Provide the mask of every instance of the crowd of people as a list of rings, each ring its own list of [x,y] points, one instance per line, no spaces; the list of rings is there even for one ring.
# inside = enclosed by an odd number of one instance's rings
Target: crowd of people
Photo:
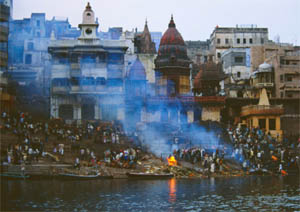
[[[109,149],[104,152],[104,160],[109,166],[121,168],[134,168],[141,153],[141,150],[137,148],[128,148],[126,149],[117,151],[113,151],[109,150]]]
[[[299,163],[300,142],[300,138],[298,137],[283,138],[281,142],[278,137],[274,138],[270,134],[259,128],[255,128],[239,127],[238,126],[227,129],[227,135],[222,137],[229,137],[229,141],[225,142],[217,148],[216,147],[208,149],[200,146],[196,147],[184,148],[175,150],[174,154],[178,160],[186,161],[195,164],[203,165],[204,169],[212,173],[222,170],[222,166],[224,158],[229,159],[233,159],[241,165],[243,170],[248,172],[267,171],[274,173],[278,172],[285,174],[294,171],[298,171],[297,163]]]
[[[176,159],[185,161],[189,162],[193,164],[197,164],[201,165],[204,169],[205,172],[212,173],[218,172],[223,170],[223,163],[225,152],[222,148],[222,150],[217,149],[214,151],[209,151],[209,150],[202,147],[194,147],[190,148],[187,148],[175,150],[174,153]]]
[[[272,137],[270,133],[263,130],[259,128],[235,127],[236,128],[229,128],[228,132],[231,142],[233,146],[232,153],[232,157],[239,161],[242,165],[244,170],[251,170],[266,169],[275,172],[280,172],[288,170],[297,169],[297,161],[299,160],[300,138],[294,137],[288,138],[284,138],[280,142],[278,135],[276,138]]]
[[[123,139],[126,135],[121,124],[115,123],[86,123],[82,125],[72,124],[67,124],[60,120],[55,119],[46,122],[36,121],[27,113],[20,112],[13,115],[2,112],[0,128],[2,134],[9,132],[17,135],[17,142],[9,145],[5,153],[7,163],[16,163],[39,161],[39,158],[45,156],[45,147],[51,137],[53,141],[53,150],[52,154],[63,158],[65,151],[65,144],[71,144],[71,152],[76,154],[75,166],[79,165],[81,161],[90,161],[92,164],[97,162],[95,151],[83,146],[84,140],[91,139],[94,143],[109,144],[119,144],[123,143]],[[218,139],[227,137],[229,141],[226,145],[209,149],[200,145],[196,147],[190,145],[189,148],[175,149],[174,154],[177,159],[187,161],[196,164],[201,164],[205,170],[213,173],[217,171],[221,171],[224,157],[231,158],[240,163],[245,171],[265,169],[269,170],[273,172],[286,170],[295,168],[299,160],[300,138],[284,139],[279,142],[279,137],[275,138],[263,130],[258,128],[237,127],[227,128],[226,135],[218,136]],[[114,151],[108,150],[104,152],[104,160],[107,164],[120,167],[129,166],[134,166],[141,150],[130,148],[124,150]],[[130,138],[132,139],[132,143],[139,144],[137,135],[133,134]]]
[[[2,112],[1,117],[0,128],[1,134],[13,134],[17,137],[16,141],[9,144],[7,149],[2,152],[5,157],[0,158],[8,163],[20,164],[21,162],[30,163],[34,161],[39,161],[39,158],[48,155],[55,159],[58,158],[63,159],[66,151],[66,146],[71,146],[70,150],[72,154],[76,156],[77,166],[80,161],[88,161],[92,163],[96,162],[96,158],[95,151],[86,147],[85,142],[86,140],[90,140],[95,143],[106,144],[122,144],[125,134],[121,125],[117,123],[86,123],[81,125],[73,124],[67,124],[62,120],[58,119],[54,119],[47,121],[35,120],[27,113],[21,112],[13,114]],[[52,146],[52,150],[47,149],[47,154],[44,146]]]

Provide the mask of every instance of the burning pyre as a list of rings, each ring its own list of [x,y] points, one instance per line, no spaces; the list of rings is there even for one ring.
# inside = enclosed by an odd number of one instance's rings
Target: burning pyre
[[[167,158],[168,164],[170,166],[177,166],[177,161],[173,155]]]

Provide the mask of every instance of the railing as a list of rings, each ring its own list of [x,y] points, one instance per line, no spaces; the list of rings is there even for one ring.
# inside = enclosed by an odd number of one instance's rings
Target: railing
[[[80,65],[77,63],[71,63],[71,70],[76,70],[80,69]]]
[[[284,110],[282,105],[250,105],[242,107],[241,112],[241,116],[258,115],[267,114],[280,115],[284,113]]]
[[[4,12],[3,14],[1,10],[0,17],[0,21],[4,21],[4,22],[9,20],[9,15],[5,13]]]
[[[200,97],[188,96],[182,96],[172,97],[164,96],[161,96],[157,97],[152,97],[148,100],[153,102],[158,101],[175,101],[190,102],[194,102],[211,103],[224,103],[225,101],[225,97],[219,96],[204,96]]]
[[[100,92],[102,93],[108,91],[107,86],[99,85],[83,85],[81,86],[52,86],[52,92],[55,94],[66,94],[72,92],[70,93],[75,93],[90,92],[88,93]]]
[[[274,87],[274,83],[256,83],[254,86],[258,88],[269,87]]]
[[[52,88],[52,92],[55,93],[66,93],[71,89],[67,86],[53,86]]]
[[[290,65],[285,64],[281,64],[280,67],[283,68],[294,68],[292,69],[296,68],[299,69],[300,65],[298,64],[299,65],[289,64]]]

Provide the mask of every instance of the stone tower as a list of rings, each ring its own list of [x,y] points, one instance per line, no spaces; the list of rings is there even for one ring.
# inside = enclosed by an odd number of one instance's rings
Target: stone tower
[[[190,90],[190,64],[191,62],[187,55],[187,48],[183,39],[181,35],[176,28],[172,15],[167,31],[164,34],[161,40],[157,58],[155,60],[155,66],[156,74],[155,72],[156,82],[156,94],[166,96],[176,96],[185,95],[189,94]]]

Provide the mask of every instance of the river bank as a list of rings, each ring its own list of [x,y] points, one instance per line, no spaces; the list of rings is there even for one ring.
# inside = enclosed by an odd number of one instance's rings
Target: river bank
[[[128,173],[136,173],[148,175],[171,175],[177,178],[202,178],[228,176],[242,176],[252,174],[278,174],[278,170],[286,172],[282,169],[292,168],[297,169],[299,157],[296,157],[296,152],[288,151],[268,151],[268,146],[254,142],[254,149],[250,148],[248,144],[241,144],[234,142],[235,150],[230,145],[226,146],[191,146],[188,140],[180,145],[176,143],[168,144],[165,153],[158,156],[153,155],[149,143],[146,143],[135,134],[127,135],[119,124],[111,123],[98,123],[95,128],[90,122],[85,126],[77,126],[67,125],[62,122],[53,121],[48,124],[25,122],[19,126],[6,120],[6,124],[2,122],[1,133],[1,173],[26,174],[35,178],[41,177],[50,178],[62,173],[82,175],[88,175],[92,172],[96,172],[103,176],[108,176],[114,178],[128,178]],[[171,153],[176,160],[172,165],[167,159]],[[159,144],[156,149],[162,148]],[[153,138],[155,143],[158,138]],[[176,146],[176,150],[172,148]]]
[[[31,177],[28,179],[50,179],[55,178],[61,174],[67,173],[71,173],[76,175],[87,176],[97,172],[102,177],[107,177],[115,179],[126,179],[129,177],[128,173],[139,173],[143,179],[143,173],[145,176],[149,175],[163,176],[167,174],[171,175],[175,178],[179,179],[186,178],[194,179],[197,178],[220,177],[225,177],[244,176],[249,174],[248,172],[244,172],[237,167],[233,168],[229,168],[229,163],[231,167],[235,164],[230,164],[229,162],[225,162],[223,170],[213,173],[207,171],[198,166],[182,161],[176,166],[169,166],[167,162],[155,157],[151,157],[137,162],[136,168],[129,169],[112,167],[107,164],[103,162],[98,165],[94,166],[82,166],[78,169],[74,168],[73,164],[48,163],[42,162],[37,163],[16,165],[10,164],[2,164],[1,169],[2,174],[8,173],[18,175],[22,174]],[[153,179],[157,178],[154,176]]]

